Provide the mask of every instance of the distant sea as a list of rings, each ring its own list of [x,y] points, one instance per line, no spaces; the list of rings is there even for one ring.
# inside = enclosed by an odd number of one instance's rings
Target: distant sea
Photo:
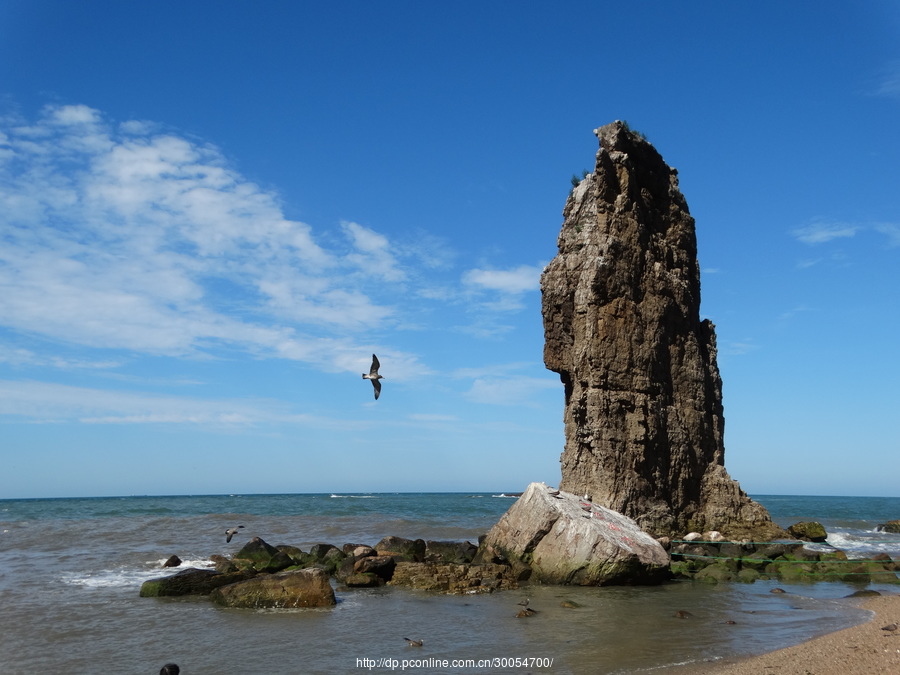
[[[220,609],[204,599],[155,599],[138,597],[142,581],[175,572],[160,567],[174,553],[188,566],[207,567],[210,554],[233,554],[252,536],[306,548],[317,543],[374,545],[384,536],[477,542],[515,500],[501,493],[400,493],[376,494],[237,495],[0,500],[0,662],[4,674],[103,673],[155,675],[167,661],[180,664],[183,675],[207,674],[400,672],[405,659],[408,673],[611,673],[656,672],[673,666],[765,652],[863,621],[868,616],[845,596],[864,587],[896,594],[900,586],[823,582],[794,585],[772,582],[710,585],[681,581],[653,587],[592,588],[536,586],[487,595],[445,596],[390,587],[340,592],[334,609],[259,611]],[[900,536],[877,531],[878,524],[900,517],[900,498],[780,496],[756,495],[780,526],[811,519],[821,522],[829,533],[829,543],[860,559],[882,552],[900,559]],[[493,667],[445,666],[443,661],[497,659]],[[516,619],[517,603],[528,596],[536,616]],[[239,524],[246,527],[227,545],[224,529]],[[408,647],[403,638],[425,639],[422,648]],[[681,609],[694,615],[688,621],[673,617]],[[575,600],[580,608],[562,608],[563,600]],[[769,593],[777,584],[789,593]]]

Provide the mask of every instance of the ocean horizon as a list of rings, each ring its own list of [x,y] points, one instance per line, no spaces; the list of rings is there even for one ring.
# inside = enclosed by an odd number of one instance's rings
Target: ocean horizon
[[[679,581],[651,587],[584,587],[524,585],[521,589],[484,595],[450,596],[391,587],[337,592],[338,605],[326,610],[259,611],[223,609],[199,598],[139,598],[142,581],[175,572],[161,567],[167,557],[177,554],[187,566],[208,567],[211,554],[232,555],[252,536],[305,548],[317,543],[373,545],[385,536],[475,542],[511,505],[519,491],[459,492],[370,492],[279,494],[163,495],[76,497],[35,497],[0,500],[0,594],[4,601],[0,658],[9,673],[48,673],[99,670],[121,673],[156,673],[165,662],[178,662],[184,674],[258,671],[276,667],[286,672],[323,673],[388,670],[391,664],[419,660],[418,672],[443,673],[487,672],[470,666],[441,664],[503,658],[490,673],[631,673],[755,654],[796,643],[867,619],[847,596],[860,589],[896,594],[897,585],[836,582],[717,584]],[[900,560],[900,536],[878,531],[878,524],[900,517],[900,498],[781,495],[750,495],[769,509],[774,521],[784,527],[803,520],[821,521],[829,535],[828,543],[859,559],[883,553]],[[515,618],[517,603],[526,596],[540,613],[526,620]],[[246,526],[230,544],[225,542],[224,529],[239,524]],[[411,650],[402,638],[425,639],[424,647]],[[673,618],[678,610],[692,613],[690,621]],[[565,600],[578,602],[576,610],[562,607]],[[787,594],[769,593],[778,584]]]

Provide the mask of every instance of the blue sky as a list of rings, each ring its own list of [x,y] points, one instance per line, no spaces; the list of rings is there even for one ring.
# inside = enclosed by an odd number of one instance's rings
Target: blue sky
[[[752,494],[900,495],[898,308],[900,290],[900,6],[893,2],[392,3],[86,2],[3,0],[0,14],[0,497],[296,492],[516,490],[533,481],[559,482],[563,394],[557,375],[543,368],[539,273],[554,255],[571,175],[592,168],[597,145],[592,129],[620,118],[645,134],[678,173],[697,226],[704,315],[717,324],[726,420],[726,468]],[[383,392],[377,403],[363,378],[373,352],[382,360]]]

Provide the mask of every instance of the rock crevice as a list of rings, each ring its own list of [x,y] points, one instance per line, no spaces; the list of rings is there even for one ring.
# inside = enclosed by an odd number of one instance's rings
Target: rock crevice
[[[565,449],[562,456],[562,489],[578,494],[591,493],[594,502],[629,516],[650,533],[665,535],[712,528],[732,535],[775,536],[781,533],[762,506],[750,500],[724,469],[722,385],[717,365],[715,326],[708,320],[700,320],[700,279],[694,222],[678,184],[677,171],[667,166],[655,148],[621,121],[595,130],[600,142],[595,169],[571,192],[564,209],[564,220],[558,240],[559,253],[545,270],[541,280],[546,366],[560,375],[565,394]]]

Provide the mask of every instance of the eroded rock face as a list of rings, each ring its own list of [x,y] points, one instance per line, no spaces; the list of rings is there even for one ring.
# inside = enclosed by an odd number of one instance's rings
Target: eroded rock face
[[[600,143],[595,169],[572,192],[564,208],[564,222],[558,240],[559,252],[544,272],[541,281],[545,335],[544,363],[559,374],[565,388],[565,448],[562,458],[562,489],[579,494],[589,493],[595,502],[631,517],[646,531],[661,535],[715,529],[729,536],[773,537],[782,533],[762,506],[750,500],[724,469],[722,386],[716,360],[716,343],[713,323],[699,320],[700,282],[694,223],[678,185],[677,174],[648,142],[619,121],[596,130]]]

